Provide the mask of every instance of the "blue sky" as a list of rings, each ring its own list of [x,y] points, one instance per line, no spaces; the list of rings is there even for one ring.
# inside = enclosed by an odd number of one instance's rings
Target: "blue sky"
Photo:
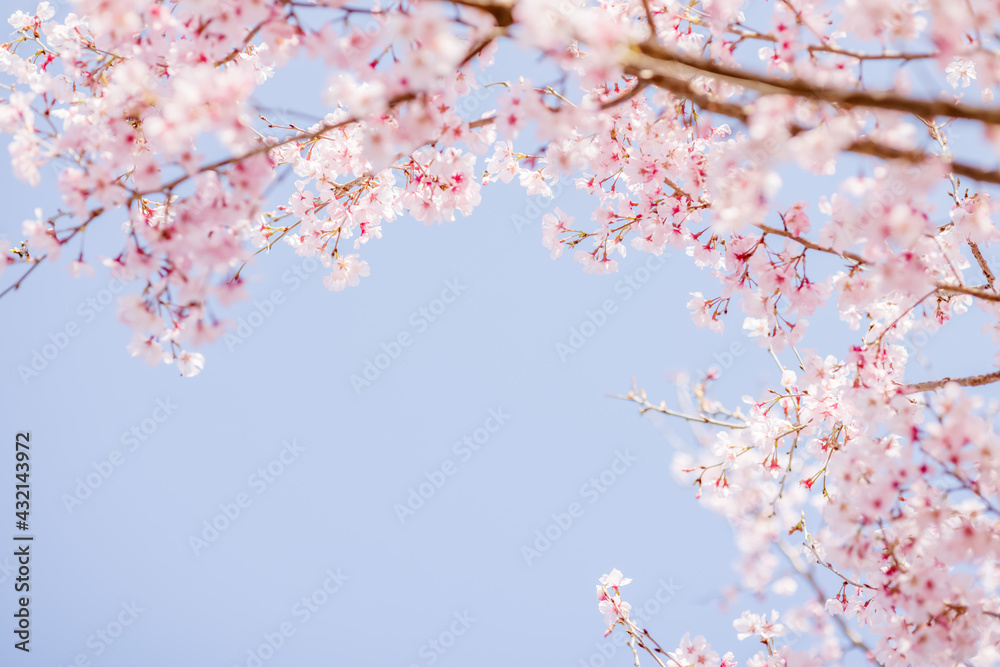
[[[419,648],[451,626],[453,613],[469,612],[477,621],[437,664],[503,664],[514,658],[587,660],[603,629],[593,596],[597,577],[617,566],[635,579],[634,598],[640,600],[671,578],[683,587],[655,619],[664,636],[679,635],[680,625],[719,627],[707,596],[731,578],[721,547],[728,527],[698,509],[689,491],[669,480],[670,444],[628,405],[603,395],[626,390],[634,373],[653,391],[669,392],[668,369],[708,366],[729,341],[697,332],[682,309],[692,280],[681,262],[667,262],[636,292],[620,281],[642,263],[608,279],[586,276],[570,261],[552,262],[538,240],[538,224],[518,235],[510,216],[524,205],[511,189],[489,188],[482,209],[469,219],[430,229],[406,219],[387,227],[384,240],[367,246],[373,274],[354,290],[329,294],[316,271],[297,288],[280,280],[299,258],[277,251],[261,264],[251,300],[235,306],[231,319],[246,318],[279,290],[282,303],[231,352],[223,341],[206,350],[207,368],[195,379],[180,379],[172,366],[149,369],[127,356],[128,333],[108,308],[89,321],[87,298],[101,299],[107,276],[69,282],[61,266],[49,267],[7,301],[2,346],[7,428],[31,430],[35,445],[36,617],[37,664],[67,664],[79,652],[94,657],[86,638],[115,617],[122,602],[134,599],[147,609],[114,646],[99,656],[102,665],[141,665],[155,646],[158,665],[197,655],[196,664],[245,664],[240,656],[286,619],[295,601],[322,585],[330,567],[350,578],[267,664],[315,664],[335,657],[337,664],[428,665]],[[38,376],[23,383],[16,369],[73,322],[81,329]],[[251,500],[226,530],[196,554],[189,540],[242,493]],[[350,380],[402,333],[413,339],[360,395]],[[527,560],[521,551],[575,502],[584,511],[547,550]],[[64,498],[117,450],[121,464],[79,505]],[[605,312],[606,321],[578,351],[562,360],[555,347],[588,322],[588,313]],[[424,322],[449,284],[462,290],[433,322]],[[251,477],[280,456],[287,440],[302,448],[265,477]],[[412,489],[429,496],[413,515],[399,516]],[[421,483],[440,481],[443,469],[454,472],[430,495]],[[601,472],[619,469],[611,485],[600,484]]]
[[[696,504],[692,489],[675,484],[668,469],[677,444],[692,441],[683,423],[638,418],[632,406],[604,395],[626,391],[633,375],[655,397],[674,399],[673,372],[702,373],[740,340],[747,351],[721,374],[719,393],[732,401],[774,379],[767,353],[744,339],[736,312],[721,337],[693,327],[684,306],[693,291],[715,294],[714,280],[674,250],[649,267],[646,254],[630,253],[616,276],[590,277],[568,258],[553,262],[540,242],[540,216],[555,207],[586,217],[594,201],[567,188],[553,202],[528,201],[518,186],[484,188],[482,206],[469,218],[428,228],[408,218],[384,226],[384,238],[363,247],[372,275],[344,293],[326,292],[318,272],[281,246],[248,269],[251,297],[225,313],[251,335],[205,348],[206,370],[183,380],[173,366],[145,367],[124,350],[131,334],[116,319],[111,298],[121,290],[106,274],[71,281],[63,263],[42,268],[0,304],[0,364],[6,456],[4,497],[12,496],[14,433],[32,433],[32,652],[24,657],[6,642],[0,649],[3,665],[257,665],[343,665],[591,664],[631,665],[627,649],[602,657],[603,625],[593,593],[598,577],[616,567],[634,579],[625,599],[647,608],[651,633],[671,648],[689,629],[744,660],[753,647],[737,643],[729,614],[718,612],[719,592],[736,582],[728,525]],[[21,186],[2,163],[0,181],[7,207],[0,233],[13,241],[36,205],[54,209],[54,190]],[[840,355],[852,334],[819,318],[805,345]],[[9,560],[0,559],[0,606],[9,625],[14,602]],[[952,375],[983,370],[972,353],[947,360]],[[944,331],[927,345],[929,357],[959,340]],[[573,331],[591,334],[574,354],[560,354],[558,344],[572,345]],[[20,376],[37,351],[46,364],[36,376]],[[397,509],[423,490],[423,503],[410,514]],[[785,188],[802,199],[806,181],[792,178]],[[351,383],[371,363],[368,386]],[[116,221],[108,221],[103,243],[114,237]],[[559,536],[546,546],[535,531]]]

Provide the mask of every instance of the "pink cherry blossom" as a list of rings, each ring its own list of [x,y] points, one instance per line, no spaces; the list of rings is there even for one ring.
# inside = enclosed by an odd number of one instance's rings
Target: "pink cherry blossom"
[[[370,268],[366,261],[358,259],[358,254],[342,255],[333,261],[333,272],[323,278],[324,287],[333,291],[341,291],[348,286],[358,286],[361,277],[369,276]]]
[[[975,64],[970,60],[963,58],[958,58],[948,66],[945,70],[947,74],[947,81],[953,88],[957,88],[960,83],[963,88],[970,86],[972,80],[976,79]]]

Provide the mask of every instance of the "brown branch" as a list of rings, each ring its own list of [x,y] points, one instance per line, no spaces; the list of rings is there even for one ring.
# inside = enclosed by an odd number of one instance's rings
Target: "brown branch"
[[[640,80],[635,86],[616,97],[608,99],[601,103],[600,110],[606,110],[612,108],[630,100],[648,87],[649,82]]]
[[[642,3],[647,21],[650,34],[649,41],[655,43],[657,40],[656,28],[653,14],[648,0],[642,0]]]
[[[493,15],[497,22],[498,27],[505,28],[514,24],[513,11],[513,5],[494,3],[477,0],[448,0],[454,4],[474,8]]]
[[[952,173],[985,183],[1000,184],[1000,172],[996,169],[987,169],[960,162],[952,161],[938,155],[929,154],[919,150],[907,150],[894,148],[865,138],[856,140],[845,148],[850,152],[866,155],[888,160],[898,159],[917,164],[933,161],[942,161]]]
[[[907,385],[903,385],[901,389],[904,394],[921,393],[919,392],[930,391],[942,387],[951,382],[964,387],[980,386],[1000,381],[1000,371],[992,373],[960,378],[951,378],[947,377],[939,380],[929,381]]]
[[[972,287],[961,285],[956,285],[943,283],[939,283],[938,286],[939,291],[946,293],[969,295],[983,300],[1000,302],[1000,295],[993,291],[989,290],[982,286]]]
[[[987,281],[987,286],[989,289],[993,289],[995,280],[995,276],[989,266],[981,252],[978,246],[975,242],[969,241],[969,246]]]
[[[626,74],[637,75],[640,79],[690,101],[708,111],[718,113],[746,123],[749,118],[749,114],[742,105],[715,100],[709,95],[696,91],[688,80],[655,73],[650,70],[635,66],[626,66],[624,70]]]
[[[492,124],[496,119],[494,115],[489,117],[483,118],[473,121],[469,123],[469,128],[474,129]]]
[[[915,115],[922,118],[933,118],[939,116],[972,120],[992,125],[1000,123],[1000,108],[980,107],[939,100],[921,100],[898,95],[891,91],[874,91],[846,90],[817,86],[805,80],[794,78],[783,78],[750,72],[673,52],[654,44],[642,43],[635,45],[631,58],[635,66],[668,75],[686,74],[708,76],[754,90],[762,94],[779,94],[795,96],[850,107],[865,107],[892,110]]]
[[[839,251],[832,248],[821,246],[809,240],[795,235],[787,231],[764,225],[755,225],[762,230],[765,234],[772,234],[784,237],[794,241],[807,248],[827,253],[836,255],[854,262],[860,265],[866,264],[866,262],[861,256],[851,252],[845,251]]]
[[[46,259],[47,255],[34,261],[29,269],[23,274],[20,277],[15,283],[9,286],[0,293],[0,298],[1,298],[10,292],[18,290],[25,279]]]
[[[860,52],[842,49],[825,45],[810,45],[806,48],[812,53],[819,52],[824,52],[852,58],[860,61],[869,60],[902,60],[907,61],[912,60],[936,58],[940,54],[928,52],[916,53],[893,52],[889,51],[878,53],[870,53]]]

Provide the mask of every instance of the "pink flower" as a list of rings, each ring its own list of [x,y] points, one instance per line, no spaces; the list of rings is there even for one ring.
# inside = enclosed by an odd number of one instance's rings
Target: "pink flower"
[[[540,171],[525,170],[520,172],[519,177],[520,185],[525,188],[528,195],[542,195],[550,198],[552,194],[550,187],[545,181]]]
[[[953,88],[957,88],[960,83],[963,88],[969,86],[972,80],[976,79],[976,72],[975,63],[970,60],[963,58],[957,58],[944,70],[947,74],[947,81]]]
[[[35,209],[36,218],[32,220],[25,220],[22,225],[22,232],[27,239],[29,251],[34,259],[46,257],[51,260],[55,260],[59,258],[61,251],[61,245],[58,240],[52,225],[42,219],[42,209]]]
[[[737,639],[742,640],[753,635],[759,635],[764,622],[761,616],[748,611],[744,611],[739,619],[733,622],[733,626],[737,633]]]
[[[79,260],[75,260],[69,264],[67,268],[72,277],[77,278],[82,275],[93,276],[94,274],[94,268],[89,264]]]
[[[493,156],[487,163],[487,173],[494,178],[498,178],[505,183],[509,183],[512,179],[519,171],[519,166],[518,161],[514,155],[512,145],[510,141],[496,143]]]
[[[737,639],[742,640],[751,636],[758,636],[765,641],[785,634],[785,628],[781,624],[777,624],[776,621],[779,615],[779,611],[773,610],[770,621],[763,616],[748,611],[744,611],[740,618],[734,621],[733,625],[737,632]]]
[[[630,604],[621,600],[616,595],[612,598],[608,598],[599,602],[599,611],[604,614],[604,621],[607,627],[605,634],[606,637],[613,629],[620,619],[627,619],[628,613],[631,608]]]
[[[150,309],[142,297],[136,294],[128,294],[118,299],[118,319],[136,332],[149,332],[161,327],[161,320]]]
[[[551,250],[550,257],[554,259],[558,258],[562,253],[564,248],[560,236],[568,230],[573,221],[572,217],[566,215],[558,206],[552,213],[545,214],[542,218],[542,234],[543,246]]]
[[[341,291],[348,286],[358,286],[361,277],[369,276],[370,268],[366,261],[358,259],[359,254],[341,255],[333,261],[333,272],[323,278],[324,287],[332,291]]]
[[[618,271],[618,261],[603,257],[599,259],[592,253],[581,251],[577,251],[574,255],[574,260],[584,265],[585,272],[597,275],[604,275]]]
[[[679,647],[676,652],[676,656],[684,665],[692,667],[716,667],[720,664],[718,652],[714,652],[704,636],[697,636],[692,641],[690,633],[686,633],[680,642]]]
[[[169,355],[164,351],[160,343],[152,337],[136,334],[128,346],[127,349],[133,357],[141,357],[146,364],[150,366],[155,366],[162,362],[168,362],[170,359]]]
[[[193,353],[186,351],[182,351],[176,358],[178,369],[183,377],[192,377],[200,373],[204,366],[204,357],[199,353]]]
[[[616,590],[621,586],[631,583],[632,579],[623,577],[622,573],[618,569],[614,569],[608,574],[602,575],[599,580],[602,586],[612,588]]]
[[[698,292],[690,293],[692,297],[687,304],[690,314],[692,320],[698,328],[707,327],[712,330],[721,333],[724,324],[716,317],[711,302],[705,299],[702,293]]]
[[[600,584],[597,588],[597,598],[599,602],[599,611],[604,614],[606,627],[605,637],[611,633],[615,625],[621,620],[628,621],[628,612],[631,608],[630,604],[621,600],[619,593],[619,587],[630,583],[632,579],[624,578],[619,570],[613,569],[611,573],[600,576]]]

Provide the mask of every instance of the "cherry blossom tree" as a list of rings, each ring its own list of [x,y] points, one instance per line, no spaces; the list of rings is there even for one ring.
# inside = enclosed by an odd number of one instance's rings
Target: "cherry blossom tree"
[[[48,2],[10,16],[11,38],[0,46],[0,132],[7,134],[14,173],[32,187],[51,175],[63,199],[23,223],[17,246],[1,240],[8,292],[21,288],[34,271],[62,260],[73,277],[92,273],[98,264],[134,289],[119,302],[119,318],[135,334],[127,349],[150,364],[175,363],[183,375],[195,375],[206,362],[197,349],[225,333],[225,307],[244,294],[244,270],[266,270],[266,258],[245,269],[254,255],[282,247],[322,262],[330,291],[356,286],[371,272],[362,248],[405,214],[430,225],[474,214],[484,187],[516,180],[529,196],[551,197],[553,185],[572,184],[595,203],[589,222],[555,211],[542,219],[542,243],[556,258],[568,249],[587,273],[614,273],[628,250],[659,255],[671,245],[719,280],[714,294],[692,293],[689,310],[696,324],[720,332],[731,308],[742,311],[742,328],[775,358],[773,388],[733,408],[708,397],[714,371],[695,381],[690,408],[673,409],[635,387],[624,397],[640,408],[700,424],[699,448],[676,463],[706,505],[732,522],[745,588],[760,593],[788,587],[781,573],[788,566],[811,592],[807,602],[746,611],[734,621],[735,639],[755,638],[761,646],[749,665],[840,664],[853,658],[881,665],[993,664],[1000,660],[1000,508],[1000,456],[995,403],[987,404],[976,388],[1000,379],[986,348],[1000,342],[1000,293],[984,251],[999,239],[990,192],[999,182],[1000,111],[991,101],[1000,79],[1000,5],[991,0],[606,0],[388,0],[367,4],[346,0],[78,0],[59,16]],[[976,341],[986,373],[972,377],[907,380],[907,335],[935,332],[975,308],[990,322]],[[635,652],[663,665],[734,665],[696,634],[667,651],[632,620],[619,588],[629,582],[616,570],[602,578],[597,597],[609,631],[621,626]],[[326,66],[322,115],[305,123],[278,117],[256,98],[257,89],[310,60]],[[858,334],[849,349],[820,352],[803,346],[810,316],[833,311]],[[818,194],[785,208],[776,203],[788,170],[798,171]],[[121,228],[119,250],[105,257],[85,253],[87,230]],[[518,80],[483,81],[511,53],[538,65]],[[790,629],[803,640],[779,642]]]

